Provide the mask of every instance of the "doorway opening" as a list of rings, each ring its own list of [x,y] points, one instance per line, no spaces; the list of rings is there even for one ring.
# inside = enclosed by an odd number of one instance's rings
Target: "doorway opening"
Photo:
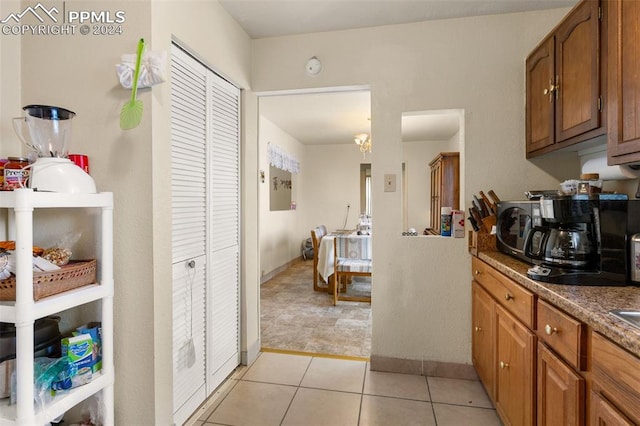
[[[261,279],[260,300],[261,343],[264,350],[271,350],[366,358],[370,355],[371,333],[371,303],[341,301],[333,307],[333,295],[325,291],[313,291],[313,259],[303,260],[301,249],[315,227],[324,225],[329,232],[341,229],[356,229],[360,215],[370,210],[371,196],[361,199],[361,164],[371,165],[371,152],[362,153],[354,141],[354,135],[371,132],[370,93],[367,87],[356,87],[307,92],[278,92],[258,95],[258,141],[259,145],[258,166],[261,176],[259,190],[259,244]],[[299,171],[291,174],[290,187],[291,200],[289,209],[274,211],[270,209],[269,191],[274,189],[269,171],[271,166],[267,151],[275,146],[289,159],[299,162]]]

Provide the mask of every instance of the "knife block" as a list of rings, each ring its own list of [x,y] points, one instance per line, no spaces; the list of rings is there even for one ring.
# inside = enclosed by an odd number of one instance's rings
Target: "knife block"
[[[491,230],[496,223],[496,216],[489,216],[482,219],[482,222],[479,231],[469,231],[468,236],[468,250],[470,254],[477,256],[479,252],[490,251],[496,251],[496,234],[491,234]]]

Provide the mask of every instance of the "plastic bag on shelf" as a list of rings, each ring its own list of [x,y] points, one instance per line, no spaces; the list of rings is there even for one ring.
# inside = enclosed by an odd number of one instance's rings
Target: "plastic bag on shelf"
[[[39,407],[43,408],[45,404],[53,399],[54,393],[52,389],[54,384],[67,379],[71,374],[67,357],[55,358],[39,357],[34,359],[34,400]],[[12,380],[10,403],[15,405],[16,401],[16,373],[14,369],[11,379]]]
[[[104,406],[101,393],[99,392],[84,401],[81,410],[81,422],[72,424],[69,426],[99,426],[103,425],[104,417]]]
[[[66,265],[69,261],[72,255],[72,248],[77,243],[81,236],[80,231],[66,234],[52,247],[45,249],[41,257],[58,266]]]

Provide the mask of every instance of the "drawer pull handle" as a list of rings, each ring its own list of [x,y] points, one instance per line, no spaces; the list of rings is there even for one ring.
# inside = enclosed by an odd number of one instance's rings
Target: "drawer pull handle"
[[[558,329],[555,327],[550,326],[552,325],[547,324],[544,328],[545,333],[550,336],[558,332]]]
[[[476,332],[481,332],[482,330],[482,328],[477,326],[475,326],[474,329]]]
[[[501,369],[505,369],[509,368],[509,364],[504,362],[505,361],[500,361],[499,365]]]
[[[514,299],[514,298],[510,293],[506,293],[505,296],[504,295],[506,301],[509,301]]]
[[[476,269],[477,270],[474,270],[475,275],[480,275],[481,273],[481,271]]]

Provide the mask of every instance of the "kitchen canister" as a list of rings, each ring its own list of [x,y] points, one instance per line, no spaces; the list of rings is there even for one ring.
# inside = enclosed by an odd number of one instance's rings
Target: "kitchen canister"
[[[452,207],[441,207],[441,221],[440,226],[441,232],[441,236],[451,236]]]

